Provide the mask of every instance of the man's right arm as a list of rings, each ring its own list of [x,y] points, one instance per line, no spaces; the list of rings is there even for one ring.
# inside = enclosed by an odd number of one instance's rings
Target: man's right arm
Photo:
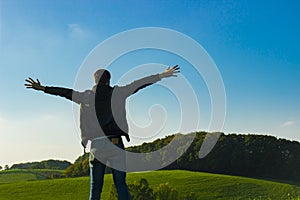
[[[46,86],[44,90],[44,92],[48,94],[60,96],[72,101],[73,100],[72,95],[73,97],[73,90],[68,88],[56,87],[50,87]]]
[[[25,80],[27,83],[26,85],[25,83],[26,88],[31,88],[35,90],[38,90],[43,91],[48,94],[60,96],[77,103],[82,103],[84,100],[84,93],[78,92],[68,88],[58,87],[54,87],[42,86],[39,80],[35,81],[31,78],[29,78]]]

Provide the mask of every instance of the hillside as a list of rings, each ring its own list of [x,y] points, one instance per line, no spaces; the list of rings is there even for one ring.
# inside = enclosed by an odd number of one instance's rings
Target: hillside
[[[181,194],[186,194],[191,192],[195,193],[199,200],[220,199],[270,199],[274,200],[291,199],[296,199],[300,197],[300,186],[283,183],[247,178],[232,176],[178,170],[166,171],[162,170],[160,171],[133,173],[128,173],[128,177],[127,181],[129,184],[139,180],[142,178],[146,178],[151,188],[156,189],[159,184],[167,182]],[[13,199],[24,200],[28,199],[32,200],[39,199],[50,200],[54,199],[59,200],[70,199],[79,200],[88,198],[89,188],[89,177],[82,177],[80,178],[73,178],[48,180],[30,181],[0,184],[0,200],[6,200]],[[110,174],[105,175],[105,179],[102,198],[104,199],[108,199],[112,184],[112,178]]]
[[[230,134],[228,135],[222,134],[214,148],[205,158],[201,159],[198,156],[201,145],[207,133],[205,132],[197,132],[194,140],[188,149],[180,158],[163,169],[180,169],[232,175],[237,175],[247,177],[253,177],[273,179],[300,182],[300,143],[295,141],[290,141],[283,139],[277,139],[276,137],[264,135],[244,135]],[[157,150],[168,144],[174,137],[174,134],[165,138],[156,140],[150,143],[145,143],[139,146],[129,147],[128,151],[145,153]],[[172,151],[177,151],[185,145],[184,138],[190,135],[179,135],[176,142],[181,145]],[[167,162],[168,156],[168,152],[161,152],[161,159]],[[151,157],[145,157],[142,162],[151,162]]]
[[[49,169],[60,170],[64,170],[72,164],[68,161],[64,161],[56,160],[49,159],[51,160],[47,160],[38,162],[31,162],[15,164],[10,167],[10,169]]]
[[[197,132],[194,140],[191,145],[187,150],[180,158],[163,169],[173,170],[177,169],[222,174],[235,175],[247,177],[270,179],[289,181],[300,183],[300,143],[295,141],[290,141],[283,139],[277,139],[276,137],[264,135],[252,135],[222,134],[212,151],[204,159],[199,159],[198,153],[207,132]],[[65,176],[70,177],[85,176],[89,175],[88,154],[80,156],[72,165],[66,161],[58,161],[54,162],[50,160],[39,163],[29,163],[12,165],[12,168],[20,168],[25,167],[30,169],[39,167],[43,168],[47,167],[50,169],[66,169]],[[162,139],[158,139],[150,143],[143,143],[142,145],[129,147],[126,150],[133,152],[140,152],[145,153],[158,150],[170,143],[174,137],[173,134]],[[172,151],[178,151],[186,144],[184,137],[188,137],[193,133],[185,135],[177,134],[177,144],[179,144],[179,148],[177,147]],[[162,152],[160,160],[168,162],[168,152]],[[151,157],[147,156],[140,162],[151,162]]]
[[[22,181],[26,181],[41,180],[55,178],[62,177],[65,171],[63,170],[40,169],[39,169],[15,169],[11,170],[5,170],[0,172],[0,184],[2,183],[6,183]]]

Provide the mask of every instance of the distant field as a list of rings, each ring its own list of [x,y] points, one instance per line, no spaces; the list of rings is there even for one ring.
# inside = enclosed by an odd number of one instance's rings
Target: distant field
[[[54,174],[61,174],[65,171],[63,170],[58,170],[40,169],[34,169],[30,170],[22,169],[18,169],[14,170],[5,170],[0,172],[0,183],[5,183],[21,181],[38,180],[48,179],[49,175]]]
[[[300,199],[300,186],[263,180],[231,176],[186,171],[178,170],[173,171],[160,171],[137,173],[128,173],[128,184],[132,183],[136,180],[138,181],[142,178],[146,178],[149,183],[151,188],[155,189],[161,183],[169,182],[171,186],[177,189],[179,193],[184,194],[191,192],[196,193],[199,198],[204,200],[215,199],[273,199],[277,200],[292,199]],[[89,177],[82,177],[80,178],[57,179],[49,180],[23,181],[3,183],[0,183],[0,199],[10,200],[11,199],[17,200],[30,199],[56,200],[75,199],[88,199],[89,189]],[[102,198],[107,200],[113,183],[111,175],[106,175]],[[30,178],[29,176],[24,179]]]

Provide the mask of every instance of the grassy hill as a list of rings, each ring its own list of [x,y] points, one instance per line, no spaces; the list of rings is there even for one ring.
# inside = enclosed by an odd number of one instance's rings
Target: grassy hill
[[[49,177],[50,176],[54,174],[57,175],[61,175],[64,171],[65,170],[61,170],[41,169],[30,169],[32,170],[26,169],[14,169],[12,170],[5,170],[0,172],[0,183],[7,183],[11,182],[24,181],[39,180],[48,179]]]
[[[142,178],[146,178],[151,188],[156,189],[157,186],[162,183],[169,182],[172,187],[176,188],[179,193],[186,194],[193,191],[200,199],[208,200],[209,199],[276,199],[280,200],[287,199],[300,199],[300,186],[284,183],[275,182],[263,180],[232,176],[177,170],[171,171],[165,170],[167,171],[161,171],[134,173],[128,173],[128,184],[132,183],[136,180],[138,181]],[[47,180],[25,181],[11,182],[3,183],[0,175],[0,199],[6,200],[13,199],[19,200],[28,199],[42,199],[46,200],[55,199],[57,200],[62,199],[88,199],[89,189],[89,178],[87,177],[60,179]],[[104,176],[105,178],[102,199],[108,199],[113,182],[110,174]],[[11,173],[12,177],[16,176]],[[28,180],[26,177],[24,180]]]

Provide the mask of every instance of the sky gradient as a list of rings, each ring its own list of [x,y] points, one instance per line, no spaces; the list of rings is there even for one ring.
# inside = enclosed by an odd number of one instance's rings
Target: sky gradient
[[[227,101],[227,113],[223,133],[266,134],[288,139],[300,141],[300,53],[299,49],[300,41],[300,3],[296,1],[264,1],[259,3],[252,1],[150,1],[102,1],[26,1],[0,0],[0,93],[0,165],[48,159],[65,159],[73,162],[82,152],[79,135],[74,116],[73,104],[69,101],[24,88],[24,80],[28,77],[39,78],[43,85],[73,87],[79,69],[85,58],[97,45],[115,34],[131,29],[145,27],[161,27],[175,30],[189,36],[202,45],[217,65],[225,86]],[[147,50],[126,55],[116,61],[111,68],[112,76],[112,84],[117,84],[124,73],[134,67],[148,63],[161,63],[165,65],[180,64],[182,73],[190,82],[198,98],[202,123],[198,130],[207,130],[210,109],[209,94],[202,79],[194,76],[194,72],[186,61],[165,52]],[[164,105],[169,120],[161,133],[150,138],[149,141],[176,132],[178,110],[175,97],[157,86],[152,86],[129,99],[130,116],[133,121],[141,126],[146,126],[151,121],[146,110],[154,104]],[[148,73],[158,73],[163,70],[163,66],[156,66]],[[115,66],[125,66],[121,70]],[[90,77],[92,86],[92,73]],[[168,80],[171,85],[173,80]]]

